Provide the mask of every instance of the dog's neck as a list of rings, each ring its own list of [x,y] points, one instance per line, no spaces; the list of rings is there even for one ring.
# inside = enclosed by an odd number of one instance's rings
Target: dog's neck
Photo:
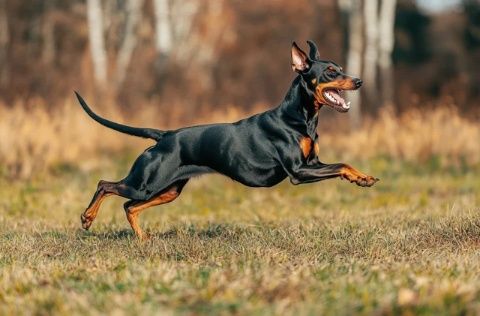
[[[300,130],[309,136],[312,140],[316,140],[316,132],[318,121],[318,113],[320,107],[316,107],[314,103],[314,96],[307,88],[305,83],[300,76],[298,76],[293,82],[283,101],[278,108],[284,115],[282,115],[285,119],[287,124],[296,126]]]

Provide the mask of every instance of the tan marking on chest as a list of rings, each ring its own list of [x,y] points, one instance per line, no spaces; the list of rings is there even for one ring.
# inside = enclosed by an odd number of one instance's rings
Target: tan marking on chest
[[[306,158],[309,156],[312,149],[312,139],[308,137],[304,137],[300,139],[300,148],[302,152],[304,158]]]
[[[317,142],[315,142],[314,147],[314,151],[316,156],[319,156],[320,150],[319,146]]]

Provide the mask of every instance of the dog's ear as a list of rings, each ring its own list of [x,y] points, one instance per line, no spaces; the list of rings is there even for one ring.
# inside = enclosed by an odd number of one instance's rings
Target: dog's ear
[[[312,60],[320,60],[320,55],[318,51],[318,49],[316,45],[313,41],[309,40],[307,40],[307,44],[309,45],[310,49],[309,54],[309,58]]]
[[[295,42],[292,43],[291,54],[291,61],[292,69],[297,72],[302,72],[308,70],[310,67],[310,62],[307,56],[298,46]]]

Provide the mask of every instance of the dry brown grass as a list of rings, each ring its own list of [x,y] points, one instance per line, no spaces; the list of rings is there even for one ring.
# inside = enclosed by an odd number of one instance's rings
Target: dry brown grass
[[[441,166],[458,165],[464,164],[469,165],[477,165],[480,161],[480,125],[476,122],[466,119],[459,114],[457,109],[451,106],[444,106],[424,111],[413,109],[399,116],[395,115],[391,109],[386,109],[380,113],[379,117],[364,124],[363,128],[342,137],[332,133],[323,135],[321,139],[323,146],[334,148],[335,152],[341,154],[343,158],[367,159],[380,155],[410,162],[426,162],[433,158],[438,159]]]
[[[12,177],[25,178],[29,177],[33,174],[59,164],[74,164],[80,168],[90,170],[98,164],[98,157],[105,153],[110,154],[132,148],[139,150],[146,147],[147,141],[142,141],[137,138],[123,137],[91,120],[81,109],[76,102],[70,101],[58,106],[53,110],[49,110],[48,105],[41,99],[28,104],[18,103],[10,107],[0,105],[0,170]],[[207,120],[201,120],[189,114],[185,108],[173,106],[167,110],[163,107],[156,107],[152,105],[146,105],[135,111],[137,115],[124,115],[109,102],[100,109],[92,103],[96,111],[112,120],[138,126],[153,126],[164,129],[180,127],[182,123],[186,124],[185,119],[191,124],[203,122],[232,121],[246,114],[234,106],[227,107],[229,111],[216,111],[210,112]]]
[[[383,180],[370,189],[360,188],[345,181],[335,180],[294,187],[287,181],[271,189],[254,189],[242,186],[224,177],[211,175],[192,180],[180,198],[174,202],[142,213],[141,226],[153,236],[149,242],[139,243],[131,232],[122,208],[123,198],[106,199],[91,232],[80,231],[79,215],[87,205],[99,179],[115,180],[125,175],[133,159],[121,151],[129,148],[141,151],[147,143],[134,138],[122,136],[93,122],[71,101],[53,113],[39,101],[30,108],[21,103],[9,109],[0,107],[0,163],[10,175],[28,177],[39,171],[47,170],[41,176],[14,182],[0,174],[0,314],[70,315],[91,314],[164,314],[325,315],[385,315],[414,314],[433,315],[478,314],[480,294],[479,264],[480,222],[478,217],[480,201],[479,168],[449,168],[448,173],[429,169],[432,159],[446,165],[480,163],[479,126],[461,116],[452,108],[443,107],[427,112],[409,112],[397,117],[387,109],[376,119],[368,120],[360,131],[346,132],[336,120],[348,121],[348,115],[322,116],[321,145],[322,157],[354,162],[362,170]],[[91,102],[98,112],[114,120],[136,125],[174,128],[182,125],[215,121],[233,121],[246,115],[232,106],[227,114],[220,110],[208,116],[190,117],[189,122],[181,121],[188,114],[177,108],[165,116],[160,108],[145,106],[136,111],[140,116],[126,116],[111,107],[100,108]],[[55,169],[57,164],[72,163],[79,169]],[[106,153],[116,156],[99,160]]]
[[[105,201],[89,233],[81,230],[79,216],[88,204],[99,179],[117,179],[128,170],[127,161],[120,163],[113,158],[104,162],[104,167],[88,172],[77,171],[60,172],[41,179],[10,182],[0,176],[0,315],[301,315],[478,315],[480,311],[480,251],[480,185],[477,172],[450,172],[412,171],[399,164],[385,165],[371,161],[363,169],[383,179],[372,188],[361,188],[344,181],[332,180],[294,187],[287,181],[271,189],[251,189],[222,176],[208,175],[192,180],[174,203],[149,209],[141,214],[140,224],[153,238],[143,243],[136,240],[125,217],[122,205],[125,200],[113,196]]]
[[[26,177],[47,167],[60,163],[78,162],[84,166],[91,162],[91,157],[103,150],[119,150],[124,146],[122,138],[108,137],[109,132],[100,126],[89,123],[72,104],[66,104],[49,113],[45,104],[39,103],[35,106],[27,107],[23,104],[17,104],[10,108],[0,107],[0,163],[9,175],[21,177]],[[112,117],[118,117],[114,113]]]
[[[59,164],[74,164],[83,169],[90,169],[98,162],[98,158],[101,154],[118,152],[130,148],[140,150],[146,146],[146,142],[127,137],[122,137],[90,120],[73,101],[69,101],[55,110],[49,111],[47,105],[40,100],[31,105],[17,104],[9,108],[0,105],[0,171],[14,177],[24,178],[38,172]],[[350,133],[322,132],[321,145],[333,156],[347,160],[369,159],[375,156],[382,155],[411,162],[418,161],[424,162],[432,158],[439,158],[440,165],[478,164],[480,160],[480,147],[477,142],[480,137],[480,125],[459,115],[455,108],[445,106],[424,112],[412,110],[398,117],[390,110],[383,111],[377,119],[367,121],[361,129]],[[135,125],[163,128],[174,128],[184,125],[209,122],[232,121],[249,115],[232,106],[226,107],[227,111],[218,110],[195,118],[184,109],[173,106],[166,116],[164,108],[146,105],[135,111],[138,115],[123,115],[113,106],[107,106],[100,109],[93,103],[95,109],[110,119]],[[257,106],[255,111],[260,111],[262,106]]]

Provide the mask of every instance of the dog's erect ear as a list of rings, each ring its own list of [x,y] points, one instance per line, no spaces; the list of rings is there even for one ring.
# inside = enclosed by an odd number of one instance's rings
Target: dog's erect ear
[[[316,45],[313,41],[309,40],[307,40],[307,44],[309,45],[310,49],[309,54],[309,58],[312,60],[320,60],[320,55],[318,51],[318,49]]]
[[[292,69],[297,72],[302,72],[308,70],[310,66],[310,62],[307,56],[298,46],[295,42],[292,43],[291,54],[291,59]]]

